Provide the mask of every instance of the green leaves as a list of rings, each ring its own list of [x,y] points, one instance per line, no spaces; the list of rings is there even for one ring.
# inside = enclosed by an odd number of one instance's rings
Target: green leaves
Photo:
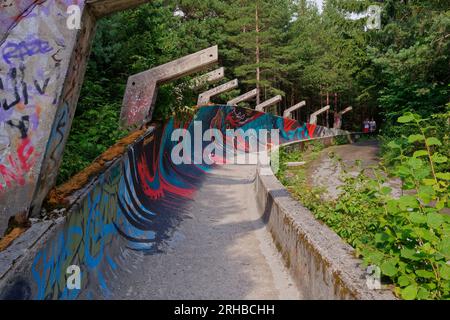
[[[442,264],[439,271],[441,277],[446,280],[450,280],[450,266],[446,264]]]
[[[417,150],[419,151],[415,151],[413,155],[414,159],[415,158],[423,156],[428,156],[428,151],[424,150]]]
[[[419,141],[423,141],[425,140],[423,136],[424,135],[418,134],[413,134],[408,137],[408,142],[411,143],[417,142]]]
[[[413,115],[414,114],[408,113],[410,114],[407,114],[403,116],[399,117],[397,121],[400,123],[408,123],[414,121],[415,119]]]
[[[416,273],[416,275],[422,278],[429,279],[433,279],[435,277],[434,273],[429,271],[423,270],[418,270],[414,273]]]
[[[381,267],[382,273],[387,276],[392,277],[396,275],[397,274],[397,270],[396,266],[395,259],[390,259],[392,260],[386,261],[381,265]]]
[[[440,140],[434,137],[429,137],[431,138],[426,139],[426,143],[430,146],[441,146],[442,144]]]
[[[432,155],[432,158],[431,156],[433,162],[438,164],[442,164],[447,162],[448,160],[449,159],[445,156],[438,153],[436,153]]]
[[[450,180],[450,172],[438,172],[440,173],[436,173],[436,177],[443,180]]]
[[[410,285],[402,290],[401,293],[402,298],[406,300],[413,300],[417,297],[418,289],[417,285]]]
[[[318,198],[312,198],[308,205],[320,219],[326,223],[344,239],[355,247],[357,253],[363,257],[365,265],[375,265],[380,267],[383,280],[394,285],[397,295],[404,299],[450,299],[450,217],[439,212],[447,204],[450,174],[444,162],[449,152],[445,141],[431,139],[428,135],[434,132],[425,121],[410,113],[400,120],[416,128],[417,132],[401,139],[389,142],[388,147],[398,154],[396,168],[388,167],[386,173],[378,169],[373,171],[374,177],[369,178],[363,175],[346,179],[342,188],[342,196],[334,202],[323,204],[317,204]],[[386,186],[387,176],[401,177],[403,189],[402,195],[396,199],[392,197],[392,186]],[[304,188],[299,188],[302,202],[305,203]],[[430,155],[424,142],[431,142]],[[431,165],[434,164],[434,174]],[[429,154],[432,159],[430,163]]]
[[[441,214],[430,212],[427,216],[427,224],[432,228],[439,228],[442,224],[444,221],[444,220]]]

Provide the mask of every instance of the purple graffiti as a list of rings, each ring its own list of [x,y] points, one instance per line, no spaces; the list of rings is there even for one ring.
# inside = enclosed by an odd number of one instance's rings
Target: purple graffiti
[[[22,62],[27,57],[33,56],[37,54],[44,54],[49,52],[53,50],[53,49],[48,42],[40,39],[35,39],[30,41],[22,41],[18,43],[8,42],[5,46],[2,51],[4,61],[8,64],[12,64],[11,59],[20,59]]]

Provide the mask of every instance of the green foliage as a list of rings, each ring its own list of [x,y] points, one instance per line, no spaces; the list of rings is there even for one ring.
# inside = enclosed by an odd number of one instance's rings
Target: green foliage
[[[395,137],[411,134],[408,127],[393,126],[395,119],[406,111],[412,111],[426,118],[432,113],[443,112],[450,93],[448,68],[450,47],[450,6],[448,1],[402,1],[388,0],[383,2],[382,30],[364,31],[366,18],[347,19],[350,13],[363,13],[369,5],[380,2],[353,0],[328,0],[322,13],[309,1],[276,0],[264,1],[236,0],[228,1],[212,0],[207,2],[195,0],[156,0],[100,20],[92,51],[69,142],[74,145],[79,144],[76,123],[91,109],[101,110],[105,105],[121,105],[127,77],[212,45],[218,45],[220,49],[220,64],[226,68],[228,78],[240,77],[241,92],[253,89],[257,83],[262,87],[261,100],[276,94],[285,94],[284,109],[304,99],[308,103],[299,113],[302,120],[326,102],[324,97],[329,93],[333,112],[351,105],[354,111],[345,115],[343,127],[359,132],[362,121],[367,117],[378,116],[378,123],[382,124],[383,135],[388,143]],[[153,120],[164,120],[195,104],[197,92],[192,92],[186,85],[190,79],[184,79],[160,88]],[[69,167],[82,167],[68,162],[75,161],[76,157],[65,157],[62,171]],[[80,153],[78,163],[86,163],[93,157]],[[91,125],[95,126],[100,120],[91,115]],[[256,68],[260,68],[261,80],[256,79]],[[337,105],[334,106],[333,93],[338,93]],[[320,124],[325,126],[326,118],[321,116]],[[256,57],[257,46],[260,52],[258,64]],[[445,119],[434,119],[444,124]],[[227,101],[223,95],[218,101]],[[258,7],[258,23],[255,17]],[[119,129],[111,127],[112,132]]]
[[[344,174],[345,183],[342,187],[342,192],[338,199],[331,201],[320,198],[323,191],[312,188],[307,183],[304,172],[292,172],[282,163],[298,154],[286,155],[282,152],[279,178],[299,200],[346,241],[356,248],[357,254],[363,258],[365,265],[379,265],[385,281],[392,284],[397,295],[404,299],[450,299],[450,220],[449,209],[450,172],[448,162],[448,136],[443,135],[446,140],[432,135],[436,130],[435,121],[443,116],[435,116],[431,119],[424,119],[416,114],[408,113],[398,119],[399,124],[413,127],[416,133],[391,142],[389,146],[397,156],[391,166],[366,169],[356,176]],[[397,198],[391,196],[392,190],[387,183],[389,177],[400,177],[403,187],[403,194]]]
[[[58,177],[58,183],[64,182],[72,176],[86,167],[98,156],[105,151],[116,142],[128,133],[118,129],[119,113],[120,105],[114,104],[106,104],[97,108],[88,110],[84,112],[74,121],[71,134],[66,146],[62,165]]]

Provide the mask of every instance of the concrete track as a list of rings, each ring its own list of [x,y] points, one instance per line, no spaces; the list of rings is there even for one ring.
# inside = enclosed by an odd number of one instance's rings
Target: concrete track
[[[301,295],[291,279],[273,242],[258,214],[255,205],[253,182],[255,171],[255,166],[230,165],[220,166],[207,176],[201,187],[195,200],[185,207],[187,215],[176,228],[171,235],[159,248],[159,252],[143,256],[139,264],[139,271],[130,273],[126,278],[120,280],[120,286],[114,290],[117,299],[300,299]]]

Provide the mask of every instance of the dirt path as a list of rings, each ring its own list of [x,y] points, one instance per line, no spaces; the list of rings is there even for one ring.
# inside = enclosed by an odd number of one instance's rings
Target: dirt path
[[[308,167],[307,174],[311,182],[312,186],[324,188],[328,193],[324,196],[329,199],[334,199],[338,197],[340,192],[339,188],[343,183],[341,178],[343,167],[351,174],[355,175],[359,174],[362,169],[376,165],[380,161],[379,154],[380,151],[379,142],[375,140],[370,140],[347,145],[334,146],[324,149],[320,154],[318,159]],[[400,181],[394,180],[389,182],[389,186],[393,188],[393,195],[398,196],[400,189]],[[360,161],[358,166],[356,161]],[[337,161],[338,158],[342,161]]]

